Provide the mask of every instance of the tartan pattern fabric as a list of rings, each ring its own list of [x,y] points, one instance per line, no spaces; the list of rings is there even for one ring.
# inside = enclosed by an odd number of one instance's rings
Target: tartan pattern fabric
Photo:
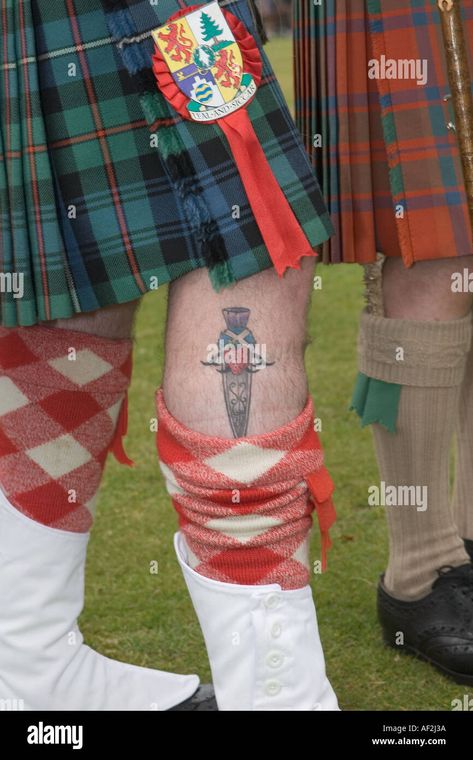
[[[304,0],[295,0],[296,96],[297,121],[316,169],[336,232],[335,236],[323,246],[324,262],[354,261],[365,263],[374,261],[378,250],[388,256],[401,256],[408,267],[417,261],[473,254],[473,246],[461,166],[455,135],[446,126],[453,117],[445,98],[449,89],[437,0],[329,0],[317,6]],[[385,60],[426,60],[428,76],[426,86],[418,86],[414,79],[368,79],[368,61]],[[473,3],[462,3],[465,28],[473,66]],[[314,134],[323,134],[323,148],[313,148]]]
[[[29,325],[139,298],[144,293],[201,266],[224,269],[229,283],[272,266],[224,138],[212,125],[185,124],[168,110],[158,92],[150,92],[151,40],[149,31],[186,4],[173,0],[162,0],[154,6],[147,0],[130,0],[120,3],[85,0],[0,0],[0,243],[0,272],[9,276],[14,273],[24,274],[24,296],[16,299],[12,292],[1,292],[1,322],[4,326]],[[313,171],[266,56],[263,81],[249,112],[274,173],[312,246],[322,243],[332,230]],[[246,24],[259,42],[255,18],[245,0],[224,4]],[[198,222],[189,219],[189,202],[197,204]],[[138,35],[139,41],[125,44],[123,37]],[[118,35],[112,41],[109,28]],[[225,284],[224,275],[215,284]]]
[[[323,462],[323,453],[314,428],[314,413],[311,398],[298,418],[276,431],[258,436],[228,440],[204,435],[185,428],[167,410],[161,390],[157,393],[158,426],[157,443],[161,469],[179,519],[179,524],[188,548],[188,563],[197,572],[212,579],[232,583],[254,585],[277,583],[284,589],[302,588],[309,582],[308,542],[315,502],[319,511],[330,517],[323,528],[328,529],[333,521],[332,484]]]
[[[35,326],[27,328],[0,329],[0,484],[6,496],[14,506],[33,520],[52,527],[75,532],[87,532],[92,524],[95,502],[108,452],[114,443],[115,430],[121,434],[119,422],[131,374],[131,341],[110,341],[74,331]]]

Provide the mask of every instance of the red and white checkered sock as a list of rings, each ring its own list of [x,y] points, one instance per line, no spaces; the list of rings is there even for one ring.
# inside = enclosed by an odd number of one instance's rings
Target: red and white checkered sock
[[[12,505],[32,519],[48,526],[74,532],[88,532],[93,520],[94,506],[108,451],[112,450],[120,462],[130,464],[121,446],[121,438],[126,432],[126,395],[130,380],[132,361],[132,342],[127,340],[113,341],[78,332],[40,326],[0,330],[0,485]]]
[[[186,540],[189,565],[200,574],[219,581],[244,585],[279,584],[284,589],[300,588],[307,585],[309,578],[308,543],[314,505],[317,510],[322,533],[323,565],[326,550],[330,545],[328,530],[335,518],[331,497],[333,485],[323,462],[323,452],[314,428],[313,404],[310,398],[303,412],[294,420],[281,428],[270,433],[232,440],[206,436],[186,428],[168,413],[161,390],[157,394],[158,428],[157,441],[160,464],[174,506],[178,512],[180,528]]]

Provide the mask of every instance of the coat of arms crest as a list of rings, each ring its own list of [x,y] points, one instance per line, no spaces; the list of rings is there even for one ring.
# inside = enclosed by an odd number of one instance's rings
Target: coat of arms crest
[[[212,121],[221,118],[246,105],[256,92],[256,84],[251,74],[244,71],[243,57],[238,43],[218,3],[214,1],[168,22],[153,31],[153,38],[177,86],[189,100],[187,107],[191,118],[196,121]]]

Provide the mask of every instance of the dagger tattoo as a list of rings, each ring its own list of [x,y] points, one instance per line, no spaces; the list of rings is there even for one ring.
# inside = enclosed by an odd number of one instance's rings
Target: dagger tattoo
[[[272,366],[276,362],[269,362],[266,358],[265,346],[260,346],[248,326],[250,314],[250,309],[242,307],[231,307],[222,309],[226,327],[220,334],[218,344],[213,344],[208,347],[209,354],[208,361],[200,362],[205,366],[215,367],[222,376],[224,398],[228,417],[235,438],[244,437],[247,433],[251,401],[252,376],[268,366]]]

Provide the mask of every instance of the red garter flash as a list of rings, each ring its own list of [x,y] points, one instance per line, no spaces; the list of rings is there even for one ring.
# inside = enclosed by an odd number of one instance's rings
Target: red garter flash
[[[261,80],[263,64],[256,42],[241,21],[214,1],[203,6],[194,5],[173,14],[165,24],[152,32],[155,45],[153,68],[159,89],[170,104],[183,118],[203,124],[218,124],[226,136],[250,204],[262,236],[278,275],[282,276],[288,267],[298,268],[300,257],[315,254],[308,240],[274,175],[254,129],[246,108],[254,97]]]

